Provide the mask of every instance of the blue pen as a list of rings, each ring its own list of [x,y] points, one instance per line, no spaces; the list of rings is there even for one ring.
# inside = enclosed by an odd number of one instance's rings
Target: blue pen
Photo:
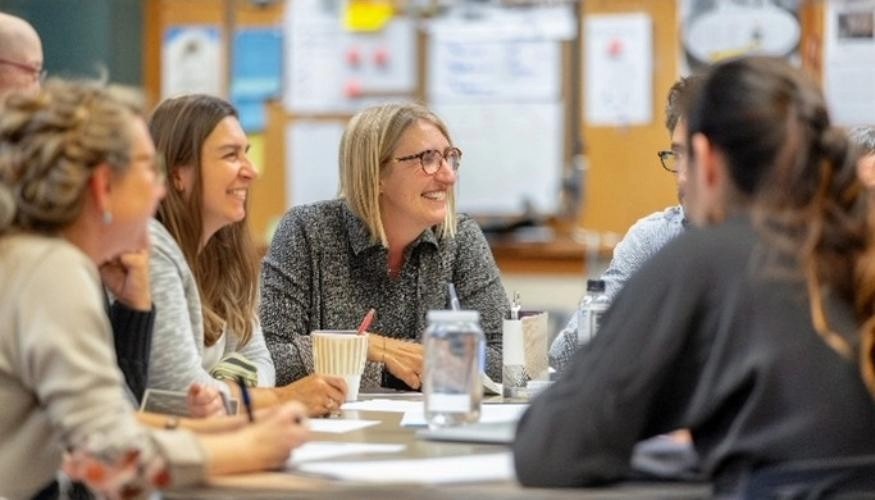
[[[460,310],[460,302],[453,283],[448,283],[447,285],[450,302],[450,310]]]
[[[249,391],[244,380],[242,376],[237,376],[236,380],[241,392],[242,401],[246,411],[249,422],[253,422],[254,418],[252,410],[252,404]]]

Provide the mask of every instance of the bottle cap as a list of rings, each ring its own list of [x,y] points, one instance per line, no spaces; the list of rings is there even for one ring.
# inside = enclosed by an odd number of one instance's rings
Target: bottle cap
[[[605,281],[600,279],[587,279],[587,292],[595,292],[602,293],[605,291],[606,287]]]
[[[474,310],[430,310],[427,314],[427,320],[429,323],[434,322],[479,322],[479,312]]]

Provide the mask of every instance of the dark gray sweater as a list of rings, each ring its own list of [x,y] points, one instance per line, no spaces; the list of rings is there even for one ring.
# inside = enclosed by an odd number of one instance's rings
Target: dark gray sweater
[[[479,310],[481,327],[487,338],[487,373],[497,381],[501,377],[501,327],[508,305],[497,267],[482,232],[472,219],[460,215],[456,237],[440,239],[430,228],[409,246],[404,266],[398,279],[390,278],[387,271],[388,250],[379,243],[372,242],[366,226],[349,209],[343,199],[336,199],[293,208],[283,217],[263,264],[262,283],[261,321],[266,341],[274,361],[278,385],[283,385],[305,376],[313,370],[309,333],[317,329],[355,329],[370,308],[376,308],[377,315],[370,331],[391,337],[419,341],[426,326],[427,310],[447,308],[447,282],[454,282],[463,309]],[[381,363],[368,363],[363,377],[362,389],[378,387],[383,380]]]
[[[861,379],[855,359],[842,359],[813,329],[805,284],[792,258],[777,256],[746,219],[735,219],[712,229],[687,231],[645,264],[626,285],[607,314],[598,336],[575,356],[565,375],[531,405],[519,424],[514,450],[517,476],[524,485],[575,486],[621,479],[626,474],[633,445],[642,439],[679,428],[690,428],[704,467],[721,492],[733,490],[744,471],[791,460],[875,454],[875,406]],[[833,299],[828,306],[830,326],[848,339],[855,338],[856,323],[849,305]]]

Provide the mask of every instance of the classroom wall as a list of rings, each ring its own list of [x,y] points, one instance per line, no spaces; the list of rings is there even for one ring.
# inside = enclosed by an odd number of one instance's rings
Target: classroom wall
[[[41,33],[45,45],[47,69],[53,74],[68,75],[96,74],[96,68],[105,67],[113,81],[143,85],[150,104],[158,102],[160,87],[160,47],[164,29],[175,24],[212,24],[222,26],[226,21],[226,7],[234,5],[237,26],[277,25],[282,17],[285,2],[277,2],[266,8],[241,0],[0,0],[0,9],[28,18]],[[653,19],[653,121],[645,126],[613,127],[582,126],[588,171],[585,199],[574,225],[596,232],[624,232],[638,218],[677,202],[673,176],[660,168],[655,152],[668,145],[668,134],[663,125],[665,95],[678,75],[679,46],[677,0],[588,0],[583,3],[583,16],[630,12],[646,12]],[[273,144],[283,140],[284,111],[277,107],[270,112],[271,124],[266,134],[264,174],[253,195],[252,218],[255,235],[263,235],[270,221],[284,210],[283,196],[284,144]],[[823,2],[807,2],[800,15],[803,27],[803,64],[818,75],[821,67],[820,39],[823,20]]]
[[[623,232],[638,219],[652,212],[677,203],[674,176],[662,169],[655,154],[659,150],[668,149],[669,136],[663,124],[665,96],[678,76],[679,26],[676,9],[676,0],[587,0],[584,4],[583,15],[642,12],[651,15],[653,30],[653,122],[644,126],[610,127],[593,127],[583,123],[583,134],[586,146],[588,171],[585,202],[580,213],[580,226],[598,232]]]
[[[44,65],[51,76],[81,76],[99,77],[104,70],[113,82],[142,86],[142,33],[144,22],[141,0],[0,0],[0,10],[22,17],[30,21],[42,37],[46,59]]]

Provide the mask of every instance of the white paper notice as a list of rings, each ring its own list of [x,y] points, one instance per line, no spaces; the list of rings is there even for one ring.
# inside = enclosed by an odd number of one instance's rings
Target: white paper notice
[[[403,413],[419,409],[421,411],[423,407],[423,401],[398,400],[382,399],[373,399],[373,400],[350,402],[342,405],[341,410],[348,410],[369,411],[382,412],[392,412]]]
[[[587,16],[584,31],[586,52],[584,74],[586,120],[590,125],[605,126],[622,126],[651,123],[652,119],[653,74],[652,69],[652,25],[650,16],[643,13],[611,14]]]
[[[464,152],[457,182],[457,211],[478,214],[505,215],[522,214],[529,208],[536,213],[555,213],[559,206],[559,195],[563,168],[564,106],[561,101],[544,102],[521,102],[466,104],[433,103],[432,107],[446,122],[459,146]]]
[[[484,423],[516,422],[527,408],[528,404],[484,404],[481,408],[481,416],[479,422]],[[401,421],[401,427],[423,427],[427,425],[423,407],[416,409],[407,411]]]
[[[214,26],[176,26],[166,29],[162,47],[161,90],[162,98],[169,98],[184,94],[200,93],[218,96],[224,96],[224,70],[222,42],[219,28]]]
[[[397,453],[402,451],[407,447],[402,444],[379,444],[357,443],[325,442],[313,441],[315,442],[309,442],[294,450],[292,455],[287,462],[287,468],[294,468],[306,462],[313,462],[354,455],[380,453]]]
[[[325,462],[300,464],[299,471],[323,475],[337,479],[373,483],[435,484],[442,483],[457,483],[513,480],[515,476],[512,461],[512,453],[421,459],[354,462]]]
[[[875,1],[835,1],[827,3],[827,22],[824,64],[824,87],[833,120],[836,124],[847,126],[872,125],[875,121],[875,64]]]
[[[312,419],[308,421],[310,430],[314,432],[341,434],[377,425],[380,421],[372,420],[344,419]]]
[[[340,122],[320,122],[299,120],[287,128],[286,147],[287,166],[286,171],[286,199],[289,207],[335,198],[338,194],[339,176],[337,161],[338,150],[344,127]]]

